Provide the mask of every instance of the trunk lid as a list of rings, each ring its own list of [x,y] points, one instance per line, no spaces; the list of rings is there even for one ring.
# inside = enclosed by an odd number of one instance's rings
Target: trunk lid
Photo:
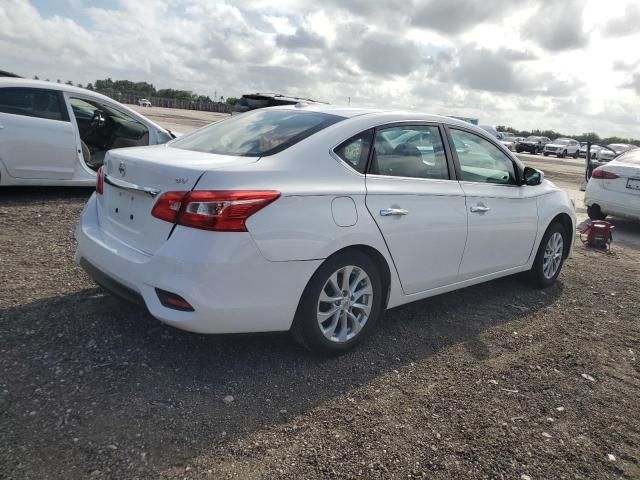
[[[254,157],[238,157],[197,152],[162,145],[158,146],[129,148],[110,151],[105,158],[104,171],[104,190],[102,195],[98,195],[98,206],[100,226],[107,242],[115,240],[148,254],[154,254],[168,238],[173,228],[173,224],[152,216],[151,211],[158,198],[167,191],[189,191],[193,189],[204,172],[219,169],[232,164],[252,163],[258,160]]]
[[[615,162],[611,162],[604,166],[603,169],[616,174],[619,178],[611,179],[602,179],[602,187],[607,190],[614,191],[620,193],[624,193],[636,196],[640,196],[640,165],[636,167],[630,164],[619,163]]]

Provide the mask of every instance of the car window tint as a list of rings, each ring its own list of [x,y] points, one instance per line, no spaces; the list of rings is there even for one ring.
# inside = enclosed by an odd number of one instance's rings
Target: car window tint
[[[187,135],[172,142],[170,146],[184,149],[226,155],[257,157],[271,155],[284,150],[323,129],[344,119],[340,116],[317,112],[293,110],[272,110],[256,110],[233,116]]]
[[[61,97],[57,91],[32,89],[26,88],[4,88],[0,90],[0,112],[17,115],[34,117],[52,120],[67,121],[68,116]]]
[[[377,130],[374,145],[374,153],[370,173],[389,176],[393,176],[432,179],[449,179],[449,173],[442,139],[440,133],[439,128],[435,126],[419,125],[415,126],[401,126]]]
[[[449,129],[457,153],[462,173],[462,180],[466,181],[502,184],[517,184],[514,162],[496,146],[478,135],[455,129]]]
[[[350,166],[360,173],[364,173],[369,153],[373,132],[370,129],[357,135],[344,142],[333,151]]]

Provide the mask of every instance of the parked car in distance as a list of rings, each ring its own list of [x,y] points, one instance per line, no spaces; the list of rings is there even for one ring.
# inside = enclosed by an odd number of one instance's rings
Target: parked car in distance
[[[256,109],[265,108],[276,106],[295,105],[301,103],[323,103],[312,99],[295,97],[272,93],[243,94],[232,108],[232,115],[249,111]]]
[[[153,316],[176,328],[203,333],[290,331],[295,339],[315,352],[338,353],[349,349],[370,334],[384,309],[526,270],[538,286],[552,285],[574,243],[575,211],[567,194],[543,178],[542,172],[526,166],[486,132],[466,122],[433,115],[308,104],[261,109],[234,116],[191,133],[160,147],[110,150],[76,231],[76,260],[101,286],[146,306]]]
[[[595,169],[587,184],[584,201],[587,206],[587,212],[590,218],[596,220],[603,220],[608,214],[640,220],[640,149],[634,149],[619,156],[610,162]]]
[[[511,151],[515,151],[518,142],[516,139],[516,137],[511,134],[502,132],[498,132],[502,135],[502,139],[500,140],[500,144],[501,143]]]
[[[517,144],[516,149],[517,153],[526,152],[534,154],[540,153],[544,150],[544,146],[548,143],[550,143],[550,139],[546,137],[536,136],[530,136]]]
[[[172,133],[131,109],[107,97],[88,90],[63,84],[14,78],[0,78],[0,185],[49,185],[92,186],[96,180],[96,173],[109,149],[165,143],[173,138]]]
[[[548,143],[544,146],[543,151],[544,157],[552,154],[557,156],[559,158],[563,158],[569,155],[574,158],[578,158],[579,153],[580,149],[580,144],[575,140],[567,138],[560,138]]]
[[[596,160],[601,163],[605,163],[610,161],[625,152],[638,148],[634,145],[628,144],[609,144],[599,149],[595,157]]]
[[[142,98],[138,100],[138,105],[142,107],[152,107],[152,106],[151,102],[148,99]]]
[[[604,147],[600,145],[592,143],[590,149],[590,151],[591,159],[595,159],[597,156],[599,150]],[[582,141],[581,146],[579,152],[579,157],[586,158],[587,150],[587,143]]]

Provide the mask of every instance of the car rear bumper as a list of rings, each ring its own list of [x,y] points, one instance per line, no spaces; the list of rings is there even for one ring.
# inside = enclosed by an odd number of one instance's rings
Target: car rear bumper
[[[599,181],[590,180],[586,188],[584,202],[586,206],[598,205],[603,213],[636,219],[640,219],[640,203],[638,195],[628,194],[607,189],[605,189],[601,186]]]
[[[154,317],[165,323],[181,329],[199,333],[236,333],[285,331],[290,328],[302,291],[322,260],[281,262],[268,261],[262,256],[248,233],[236,232],[210,232],[178,226],[169,239],[151,256],[105,235],[98,222],[95,193],[88,202],[76,231],[77,247],[75,259],[97,283],[121,298],[144,305]],[[183,311],[163,306],[155,289],[160,289],[180,296],[192,306],[195,311]]]

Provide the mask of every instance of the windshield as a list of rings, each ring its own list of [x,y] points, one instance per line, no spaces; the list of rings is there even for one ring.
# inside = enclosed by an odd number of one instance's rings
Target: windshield
[[[309,112],[290,110],[255,110],[241,115],[233,116],[171,142],[170,146],[189,150],[226,155],[256,157],[274,154],[287,148],[334,123],[341,121],[345,117],[316,112]]]
[[[538,141],[539,139],[539,137],[534,136],[530,136],[525,139],[528,141]]]
[[[565,139],[557,139],[552,143],[559,145],[567,145],[569,144],[569,140]]]

